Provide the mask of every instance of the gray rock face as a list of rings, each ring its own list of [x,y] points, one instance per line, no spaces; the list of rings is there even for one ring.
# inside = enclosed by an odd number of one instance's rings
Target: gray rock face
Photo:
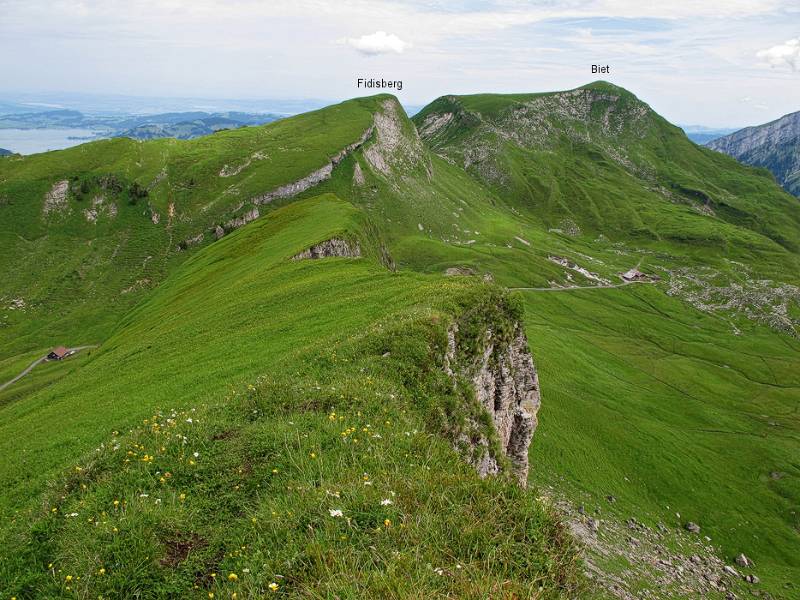
[[[376,132],[376,140],[364,152],[364,156],[373,171],[387,176],[394,170],[412,168],[421,162],[424,153],[423,146],[416,129],[412,128],[408,131],[404,131],[404,124],[400,114],[403,109],[396,100],[390,99],[382,103],[382,110],[374,115],[374,125]]]
[[[736,557],[735,561],[738,566],[743,567],[748,567],[752,566],[752,562],[747,556],[742,553]]]
[[[232,219],[225,223],[224,230],[228,231],[239,228],[256,219],[260,216],[259,209],[255,207],[242,215],[233,219]]]
[[[792,194],[800,197],[800,112],[796,112],[766,124],[743,129],[727,136],[708,142],[707,147],[729,155],[747,164],[766,168],[772,172],[780,184]]]
[[[727,574],[734,577],[738,577],[739,575],[737,571],[732,567],[728,565],[723,566],[723,571]]]
[[[684,527],[686,530],[692,533],[699,533],[701,530],[700,526],[693,522],[687,522]]]
[[[356,258],[361,257],[361,251],[358,243],[352,243],[340,238],[332,238],[313,246],[303,251],[292,257],[292,260],[315,259],[333,257],[339,257]]]
[[[66,180],[61,180],[54,183],[50,190],[46,195],[44,199],[43,210],[43,214],[46,216],[52,213],[65,213],[69,212],[69,205],[67,199],[69,188],[69,182]]]
[[[366,181],[363,171],[360,165],[357,161],[354,166],[353,181],[353,185],[359,187],[364,185]]]
[[[525,486],[529,469],[528,451],[537,423],[537,415],[540,404],[540,395],[538,377],[522,326],[516,323],[514,335],[510,342],[502,342],[491,329],[485,332],[482,341],[483,350],[475,364],[471,364],[462,375],[467,377],[473,385],[476,401],[491,417],[492,423],[499,439],[501,451],[511,460],[512,467],[520,485]],[[468,445],[468,457],[482,477],[499,473],[500,467],[497,457],[492,455],[488,438],[482,435],[468,436],[462,432],[458,441]],[[453,370],[461,351],[457,343],[458,325],[453,325],[448,332],[448,346],[445,358],[445,370],[454,380],[457,375]]]

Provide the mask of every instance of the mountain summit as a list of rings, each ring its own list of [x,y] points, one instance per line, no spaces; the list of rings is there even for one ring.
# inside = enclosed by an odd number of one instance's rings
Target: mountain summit
[[[691,233],[682,225],[673,231],[670,220],[658,216],[672,205],[684,205],[699,214],[750,228],[789,248],[799,250],[800,207],[778,191],[764,173],[748,169],[692,143],[682,130],[666,121],[632,93],[602,80],[569,91],[534,94],[486,94],[462,96],[445,96],[434,101],[413,117],[424,141],[439,155],[463,168],[514,205],[550,227],[560,228],[566,223],[607,235],[620,230],[655,238],[674,237],[681,240]]]

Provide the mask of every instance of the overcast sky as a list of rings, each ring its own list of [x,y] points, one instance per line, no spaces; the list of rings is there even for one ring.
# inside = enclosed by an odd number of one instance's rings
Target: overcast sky
[[[56,91],[221,98],[311,98],[340,99],[367,94],[355,86],[358,76],[403,80],[404,88],[398,95],[407,104],[422,104],[446,93],[526,92],[568,89],[602,77],[630,89],[674,123],[732,126],[760,123],[800,109],[800,2],[796,0],[675,0],[660,2],[641,0],[508,0],[447,2],[443,0],[0,0],[0,89],[3,93]],[[592,76],[591,64],[611,65],[611,75]]]

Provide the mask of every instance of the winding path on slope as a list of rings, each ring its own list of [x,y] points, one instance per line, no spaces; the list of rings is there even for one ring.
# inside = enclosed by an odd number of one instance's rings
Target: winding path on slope
[[[611,289],[620,288],[635,284],[653,284],[658,282],[652,281],[627,281],[622,283],[607,285],[585,286],[563,287],[510,287],[509,290],[514,291],[566,291],[585,290],[589,289],[593,290],[598,289]]]
[[[19,374],[9,381],[1,385],[0,386],[0,391],[2,391],[11,385],[15,383],[28,374],[37,366],[41,363],[47,360],[47,354],[37,359]],[[99,346],[96,345],[86,345],[66,349],[71,355],[85,349],[95,348]]]

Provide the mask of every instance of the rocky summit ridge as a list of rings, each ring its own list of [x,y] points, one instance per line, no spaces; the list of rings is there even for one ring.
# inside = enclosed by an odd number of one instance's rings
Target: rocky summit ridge
[[[800,112],[795,112],[763,125],[748,127],[707,143],[706,146],[729,155],[746,164],[768,169],[785,189],[796,196],[800,196]]]

